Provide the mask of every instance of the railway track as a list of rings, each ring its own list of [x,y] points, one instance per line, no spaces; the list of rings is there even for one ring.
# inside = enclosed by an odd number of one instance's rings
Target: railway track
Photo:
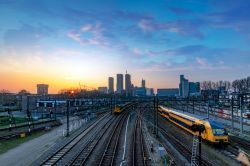
[[[178,138],[172,134],[168,132],[163,128],[159,126],[159,129],[163,136],[178,150],[187,160],[191,162],[192,149],[182,142],[181,139]],[[200,165],[205,166],[216,166],[217,164],[215,163],[206,156],[203,153],[201,157],[202,158],[201,160],[202,164]]]
[[[133,166],[144,166],[149,165],[148,161],[147,160],[148,158],[147,151],[144,138],[143,137],[142,128],[141,119],[140,115],[138,115],[136,119],[135,127],[133,136],[132,149],[133,150],[132,155],[132,162]],[[141,113],[137,113],[139,114]]]
[[[98,165],[101,166],[110,166],[114,165],[114,161],[116,153],[118,146],[117,147],[119,140],[122,129],[123,126],[128,116],[128,113],[123,113],[120,117],[114,128],[113,132],[111,134],[104,152]]]
[[[239,145],[237,146],[241,147],[249,152],[250,152],[250,142],[242,139],[240,138],[238,138],[234,136],[229,136],[229,141],[233,143],[234,144]]]
[[[78,166],[86,165],[86,163],[93,152],[96,146],[99,142],[115,120],[113,120],[117,117],[113,116],[111,120],[107,121],[107,123],[102,127],[101,131],[96,134],[98,135],[93,135],[88,141],[87,145],[83,148],[82,148],[81,152],[72,159],[67,165],[71,165]]]
[[[165,137],[175,148],[178,151],[191,163],[192,150],[192,146],[187,143],[181,136],[177,136],[176,133],[170,131],[166,131],[163,127],[159,125],[158,128],[163,137]],[[202,154],[201,159],[202,157],[202,164],[200,165],[207,166],[214,166],[219,165],[213,161],[206,156],[205,154]],[[161,119],[161,116],[159,116],[159,119]],[[199,154],[196,156],[199,157]],[[159,124],[161,124],[160,122]]]
[[[77,135],[67,143],[63,146],[60,148],[46,159],[39,165],[43,166],[47,166],[56,165],[59,161],[63,159],[64,156],[71,152],[72,149],[89,133],[109,115],[110,114],[106,114],[105,116],[99,119],[95,122],[89,127],[84,130],[84,131]]]

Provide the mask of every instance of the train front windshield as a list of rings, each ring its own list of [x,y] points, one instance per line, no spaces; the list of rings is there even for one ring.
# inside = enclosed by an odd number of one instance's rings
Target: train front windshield
[[[209,121],[211,128],[212,126],[212,131],[215,136],[220,136],[227,135],[227,133],[224,126],[220,123],[215,121]]]
[[[212,129],[214,135],[226,135],[225,129]]]

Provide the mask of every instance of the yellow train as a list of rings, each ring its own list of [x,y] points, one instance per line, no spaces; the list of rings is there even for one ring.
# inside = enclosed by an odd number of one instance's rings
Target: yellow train
[[[115,107],[113,113],[115,114],[119,114],[125,110],[127,108],[133,104],[131,103],[126,103],[124,104],[119,104],[115,105]]]
[[[183,114],[168,108],[161,106],[160,105],[159,112],[163,117],[168,119],[171,122],[185,130],[194,135],[198,136],[200,132],[196,131],[196,133],[193,129],[193,127],[198,125],[202,125],[206,128],[205,129],[201,134],[202,138],[207,141],[213,143],[220,143],[224,144],[228,143],[228,135],[223,125],[215,121],[209,120],[203,120],[193,117]]]

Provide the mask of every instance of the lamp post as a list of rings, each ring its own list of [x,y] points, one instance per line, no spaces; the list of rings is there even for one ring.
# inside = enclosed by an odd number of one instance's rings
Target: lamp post
[[[70,105],[70,101],[68,98],[66,102],[67,104],[67,132],[66,137],[70,136],[69,135],[69,113]],[[74,92],[72,89],[70,92],[70,97],[73,97],[74,96]]]
[[[155,115],[156,110],[155,112],[156,106],[156,97],[154,95],[154,106],[153,110],[154,122],[154,128],[153,132],[155,135],[156,131],[156,113]]]
[[[10,111],[11,111],[8,107],[7,109],[9,117],[9,131],[11,131],[12,127],[12,119]]]
[[[70,104],[68,99],[67,101],[67,131],[66,129],[67,132],[66,137],[70,136],[69,135],[69,106]]]
[[[158,139],[158,109],[159,101],[157,96],[156,101],[156,136]]]
[[[56,122],[56,118],[57,106],[57,101],[55,99],[54,108],[54,118]]]
[[[27,96],[27,109],[28,123],[28,131],[30,136],[31,132],[31,118],[30,120],[31,114],[29,108],[29,103],[30,105],[29,100],[29,96]]]

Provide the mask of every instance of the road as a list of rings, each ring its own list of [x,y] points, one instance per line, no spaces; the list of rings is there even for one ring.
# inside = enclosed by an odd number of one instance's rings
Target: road
[[[12,166],[16,165],[21,166],[26,166],[31,164],[45,152],[55,144],[62,136],[63,130],[67,129],[66,128],[66,123],[63,123],[63,125],[53,129],[49,132],[39,137],[26,142],[15,148],[10,150],[4,154],[0,155],[0,163],[4,165],[5,166]],[[70,120],[71,124],[71,126],[75,126],[76,122],[80,122],[78,121],[81,120],[76,117],[72,117]],[[65,120],[62,121],[65,122]]]

